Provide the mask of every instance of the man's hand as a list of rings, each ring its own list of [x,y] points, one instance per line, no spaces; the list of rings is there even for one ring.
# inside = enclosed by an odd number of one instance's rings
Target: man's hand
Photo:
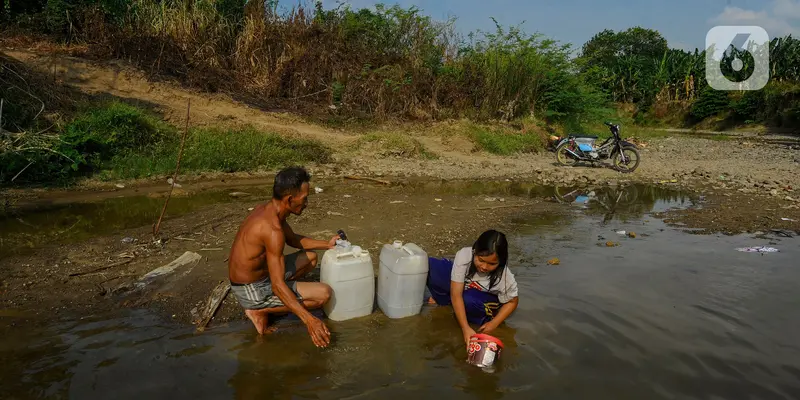
[[[333,249],[336,245],[336,241],[341,239],[339,235],[337,235],[330,239],[330,240],[328,243],[328,249]]]
[[[321,320],[317,318],[312,316],[307,323],[307,328],[312,340],[317,347],[327,347],[330,342],[330,332],[325,324]]]

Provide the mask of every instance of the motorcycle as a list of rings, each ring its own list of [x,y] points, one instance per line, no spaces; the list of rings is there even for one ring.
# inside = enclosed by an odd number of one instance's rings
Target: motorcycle
[[[621,138],[619,125],[606,122],[604,124],[609,127],[612,135],[596,148],[595,143],[599,136],[587,135],[576,135],[572,134],[560,140],[556,145],[556,155],[558,163],[565,166],[572,166],[581,161],[593,163],[611,159],[615,170],[625,173],[632,173],[639,165],[640,156],[637,146]]]

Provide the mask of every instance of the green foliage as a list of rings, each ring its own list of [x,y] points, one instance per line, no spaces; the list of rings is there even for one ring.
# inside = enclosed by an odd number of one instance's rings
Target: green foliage
[[[124,103],[113,102],[82,112],[66,125],[59,136],[37,136],[38,142],[10,151],[0,151],[0,184],[6,183],[19,172],[25,170],[18,182],[46,182],[67,181],[77,177],[94,175],[107,179],[130,179],[165,176],[174,173],[180,146],[180,135],[177,130],[149,112]],[[259,131],[251,127],[233,129],[207,128],[191,130],[187,138],[181,163],[181,172],[231,172],[248,171],[306,162],[327,163],[331,161],[331,150],[316,141],[301,139],[286,138],[276,133]],[[0,135],[0,150],[5,148],[5,142]]]
[[[730,101],[728,97],[728,92],[715,90],[707,86],[703,91],[701,91],[698,99],[692,106],[690,113],[691,116],[697,120],[701,120],[725,111],[730,107]]]
[[[766,98],[765,91],[761,90],[757,91],[747,91],[735,97],[731,102],[731,108],[736,118],[741,121],[751,121],[760,120],[765,107]]]
[[[605,30],[596,35],[583,46],[581,54],[577,62],[582,73],[586,75],[587,80],[610,95],[612,100],[632,103],[651,102],[660,88],[656,83],[656,78],[662,57],[668,52],[667,42],[657,31],[636,27],[620,32]]]
[[[326,163],[331,161],[330,149],[313,140],[287,138],[275,133],[258,131],[250,126],[231,130],[213,128],[193,129],[187,138],[181,163],[181,172],[229,172],[254,171],[264,168],[273,168],[295,163],[311,162]],[[142,149],[133,149],[122,152],[111,160],[103,176],[108,179],[122,179],[167,176],[174,172],[180,145],[177,137],[153,147]]]
[[[514,132],[498,128],[492,128],[477,126],[472,126],[468,133],[471,139],[479,149],[494,154],[507,156],[522,153],[537,153],[541,151],[545,148],[545,141],[539,134],[533,133],[524,133]]]
[[[103,168],[104,163],[120,153],[133,150],[146,149],[174,136],[175,130],[156,117],[147,113],[140,109],[123,103],[113,102],[105,106],[82,113],[66,126],[61,137],[63,143],[60,150],[75,160],[72,168],[76,170],[80,168],[91,171]]]

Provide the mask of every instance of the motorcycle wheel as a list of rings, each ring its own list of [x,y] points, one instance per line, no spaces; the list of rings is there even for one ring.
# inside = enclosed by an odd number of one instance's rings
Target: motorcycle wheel
[[[571,166],[575,165],[577,161],[567,150],[570,143],[566,142],[558,146],[556,150],[556,155],[558,163],[563,166]]]
[[[638,168],[640,161],[640,155],[637,149],[631,146],[626,146],[621,149],[621,152],[615,152],[613,156],[613,165],[616,170],[623,173],[632,173]],[[627,160],[624,163],[622,159],[623,154]]]

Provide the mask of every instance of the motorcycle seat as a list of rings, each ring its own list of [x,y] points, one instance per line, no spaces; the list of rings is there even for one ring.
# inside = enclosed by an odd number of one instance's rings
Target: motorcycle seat
[[[574,134],[570,134],[569,137],[574,138],[596,139],[600,138],[599,137],[595,135]]]

